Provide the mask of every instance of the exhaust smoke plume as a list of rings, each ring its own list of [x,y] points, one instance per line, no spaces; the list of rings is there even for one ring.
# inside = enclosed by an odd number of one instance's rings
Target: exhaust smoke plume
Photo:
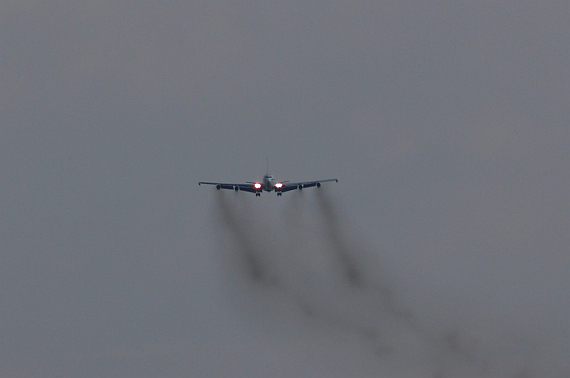
[[[442,329],[430,326],[431,322],[420,319],[415,311],[408,308],[386,274],[388,270],[376,261],[370,261],[370,253],[348,236],[350,231],[347,218],[342,216],[338,207],[323,188],[310,193],[296,192],[282,198],[279,203],[256,201],[240,193],[217,192],[215,203],[216,224],[223,226],[218,229],[222,260],[229,289],[238,307],[255,321],[271,319],[275,325],[288,319],[298,319],[299,326],[354,335],[362,346],[370,351],[370,362],[373,366],[378,359],[383,362],[378,371],[396,377],[493,377],[526,378],[542,376],[537,373],[537,348],[528,341],[499,336],[494,339],[453,326]]]

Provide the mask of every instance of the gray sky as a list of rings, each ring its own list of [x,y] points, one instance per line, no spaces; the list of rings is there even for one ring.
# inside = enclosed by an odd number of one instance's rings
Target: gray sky
[[[166,1],[18,1],[0,3],[0,98],[1,240],[0,375],[14,377],[270,377],[568,377],[570,342],[570,240],[568,187],[570,183],[570,4],[566,1],[350,1],[346,2]],[[243,182],[261,179],[268,157],[271,174],[286,181],[338,178],[340,183],[283,196],[222,193],[197,181]],[[259,264],[261,277],[251,276],[251,263]]]

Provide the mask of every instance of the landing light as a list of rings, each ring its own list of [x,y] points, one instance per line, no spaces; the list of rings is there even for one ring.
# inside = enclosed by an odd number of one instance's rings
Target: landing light
[[[279,189],[283,187],[283,184],[279,182],[275,184],[275,187]]]
[[[254,183],[254,187],[255,189],[259,189],[263,186],[259,183]]]

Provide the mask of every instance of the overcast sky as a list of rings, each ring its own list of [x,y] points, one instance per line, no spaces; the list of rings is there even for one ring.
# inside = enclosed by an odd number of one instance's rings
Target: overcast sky
[[[570,376],[570,199],[570,3],[566,1],[250,1],[63,1],[5,0],[0,3],[0,223],[0,376],[14,377],[566,377]],[[197,184],[201,181],[242,182],[261,179],[268,159],[270,174],[291,181],[337,178],[340,182],[282,195],[220,192]]]

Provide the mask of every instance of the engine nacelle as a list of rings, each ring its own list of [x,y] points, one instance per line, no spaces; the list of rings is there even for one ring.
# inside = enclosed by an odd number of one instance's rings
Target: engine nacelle
[[[298,184],[298,189],[301,190],[303,189],[303,185],[301,183],[299,186]]]
[[[319,182],[317,182],[316,185],[319,189],[321,187],[321,183]]]
[[[221,189],[221,185],[219,183],[217,186],[216,184],[216,189],[219,190]]]
[[[239,187],[238,186],[234,186],[234,190],[237,192],[239,189]]]

